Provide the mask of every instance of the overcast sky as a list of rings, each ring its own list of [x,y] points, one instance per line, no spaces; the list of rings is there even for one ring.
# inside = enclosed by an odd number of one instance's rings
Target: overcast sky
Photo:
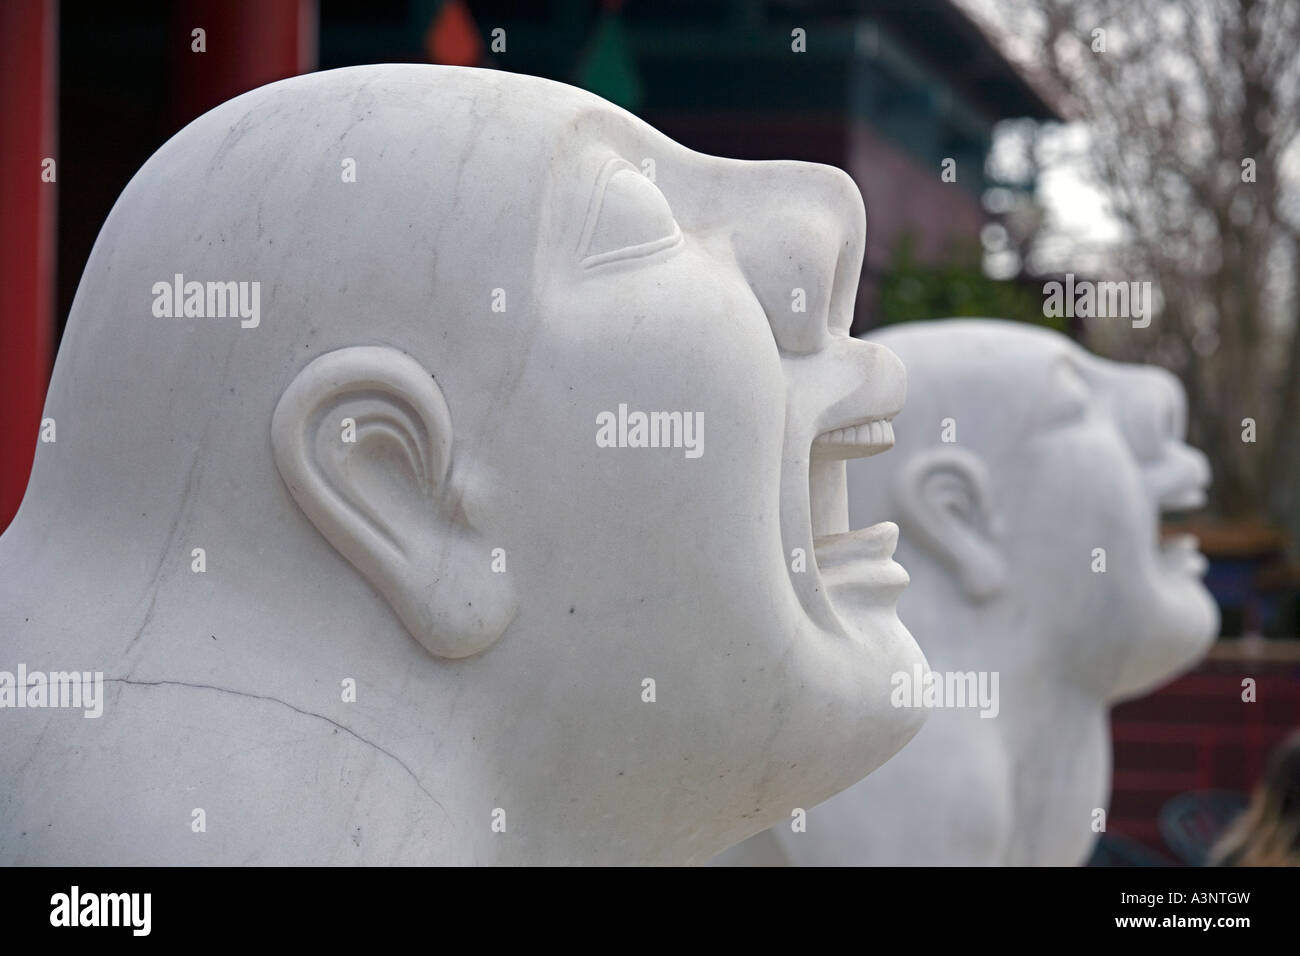
[[[1106,248],[1120,237],[1120,224],[1108,211],[1104,194],[1091,183],[1086,159],[1089,134],[1085,124],[1049,124],[1040,140],[1040,173],[1037,196],[1046,216],[1046,223],[1054,238],[1045,238],[1028,268],[1033,273],[1099,270],[1106,262]],[[1014,25],[1007,22],[1004,5],[997,0],[953,0],[986,28],[1012,64],[1033,63],[1034,45],[1015,33]],[[1024,149],[1026,128],[1035,124],[1009,122],[997,126],[991,158],[991,171],[996,175],[1015,175]]]

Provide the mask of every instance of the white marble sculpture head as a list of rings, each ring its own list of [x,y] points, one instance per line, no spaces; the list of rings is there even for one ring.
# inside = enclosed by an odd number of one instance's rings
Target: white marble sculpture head
[[[806,834],[779,825],[733,859],[742,863],[773,837],[788,860],[805,864],[1077,864],[1087,857],[1109,798],[1110,745],[1107,710],[1116,701],[1144,693],[1192,665],[1206,650],[1219,624],[1216,607],[1200,581],[1205,562],[1187,537],[1160,542],[1160,514],[1200,506],[1210,475],[1205,456],[1185,444],[1185,396],[1177,380],[1163,369],[1104,361],[1053,332],[1013,323],[964,319],[911,324],[880,330],[871,337],[895,351],[908,369],[911,395],[899,420],[898,447],[868,472],[849,466],[850,512],[855,522],[888,513],[900,524],[899,558],[912,576],[899,610],[933,668],[935,706],[918,737],[875,775],[808,812]],[[897,686],[902,703],[916,685],[910,678]]]
[[[847,535],[843,461],[888,447],[882,425],[903,403],[904,367],[884,348],[847,337],[866,228],[860,194],[842,171],[796,162],[745,163],[696,154],[593,95],[556,83],[501,72],[403,65],[350,68],[288,80],[246,94],[201,117],[164,146],[129,184],[101,232],[78,290],[47,401],[58,441],[40,445],[28,497],[0,545],[0,669],[104,671],[103,717],[50,709],[0,710],[0,859],[6,862],[683,862],[700,859],[855,782],[899,749],[925,716],[888,706],[888,675],[924,661],[893,609],[906,576],[891,561],[892,525]]]

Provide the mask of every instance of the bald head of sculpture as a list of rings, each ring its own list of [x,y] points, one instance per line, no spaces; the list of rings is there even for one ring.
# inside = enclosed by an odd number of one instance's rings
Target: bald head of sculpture
[[[887,448],[881,426],[902,407],[903,367],[886,349],[847,336],[866,229],[860,195],[843,172],[803,163],[745,163],[695,154],[595,96],[544,80],[497,72],[410,65],[354,68],[296,78],[243,95],[197,120],[156,153],[123,193],[90,256],[59,356],[46,413],[58,420],[58,443],[40,447],[27,500],[0,546],[5,622],[22,621],[40,600],[15,584],[60,574],[100,604],[103,623],[63,638],[108,673],[165,681],[239,681],[253,661],[283,669],[275,694],[303,710],[314,686],[364,668],[390,716],[373,734],[412,722],[439,745],[391,744],[421,783],[426,772],[445,781],[440,800],[472,818],[487,793],[512,793],[530,834],[475,849],[513,859],[697,859],[863,777],[914,734],[921,716],[887,707],[889,673],[924,660],[893,610],[906,576],[892,561],[892,526],[848,533],[843,461]],[[220,649],[186,650],[182,633],[235,628]],[[47,635],[17,628],[13,651],[51,646]],[[203,548],[207,570],[193,574],[192,549]]]

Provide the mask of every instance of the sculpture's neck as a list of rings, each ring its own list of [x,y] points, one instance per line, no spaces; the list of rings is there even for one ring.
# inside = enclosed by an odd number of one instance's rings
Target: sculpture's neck
[[[1015,691],[1025,712],[1022,719],[1008,721],[1004,729],[1009,753],[1013,755],[1015,774],[1013,788],[1017,839],[1012,843],[1010,865],[1071,865],[1084,862],[1109,809],[1111,774],[1111,741],[1107,705],[1073,687],[1029,681]]]
[[[1062,664],[1071,635],[1037,629],[1027,611],[1011,599],[979,603],[959,599],[948,588],[949,576],[917,574],[900,605],[900,615],[920,642],[937,680],[952,674],[974,674],[991,686],[991,673],[997,672],[997,717],[979,721],[979,732],[995,736],[1011,767],[1015,830],[1006,863],[1067,865],[1080,862],[1093,844],[1095,811],[1109,808],[1111,751],[1107,703],[1078,683]]]

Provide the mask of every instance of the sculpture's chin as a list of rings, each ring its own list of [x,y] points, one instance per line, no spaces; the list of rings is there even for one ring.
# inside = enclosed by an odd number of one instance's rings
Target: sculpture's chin
[[[1151,589],[1150,612],[1145,633],[1133,635],[1132,650],[1121,674],[1115,694],[1115,699],[1126,699],[1142,695],[1171,680],[1191,667],[1205,655],[1218,633],[1220,620],[1218,606],[1197,575],[1188,574],[1188,563],[1161,567],[1160,578]],[[1196,553],[1202,565],[1205,559]]]
[[[890,760],[920,731],[930,712],[924,707],[895,706],[891,693],[898,675],[924,680],[930,669],[926,656],[892,607],[874,607],[849,617],[855,636],[867,643],[877,653],[881,679],[864,688],[864,697],[874,697],[879,707],[873,707],[869,725],[861,727],[859,739],[863,748],[854,772],[846,774],[839,789],[852,785]]]

